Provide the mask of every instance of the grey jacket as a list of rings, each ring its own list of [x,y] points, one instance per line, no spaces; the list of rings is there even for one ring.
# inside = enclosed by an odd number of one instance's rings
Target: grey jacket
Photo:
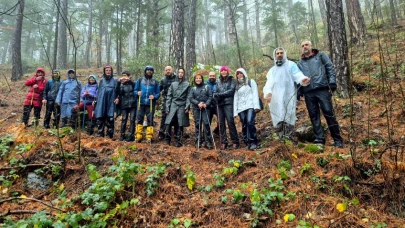
[[[169,88],[168,93],[166,99],[166,108],[169,112],[165,120],[165,124],[170,124],[173,118],[177,118],[179,126],[183,126],[186,127],[190,125],[189,120],[189,115],[185,113],[186,109],[189,109],[189,105],[187,97],[188,97],[190,86],[189,82],[183,80],[179,81],[173,82]]]
[[[306,92],[310,92],[319,89],[327,89],[331,88],[332,90],[336,90],[336,75],[333,64],[330,59],[326,53],[320,52],[316,49],[312,49],[313,54],[309,57],[302,56],[301,60],[297,64],[299,68],[303,73],[303,74],[311,79],[310,84],[305,87],[300,87],[301,92],[305,94]]]

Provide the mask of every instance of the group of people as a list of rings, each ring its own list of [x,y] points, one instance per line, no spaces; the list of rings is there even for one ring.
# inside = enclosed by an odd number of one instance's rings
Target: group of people
[[[219,69],[219,78],[214,71],[210,72],[206,83],[202,74],[195,74],[191,84],[185,79],[185,70],[180,67],[175,75],[172,66],[166,66],[164,78],[159,82],[154,77],[154,68],[150,66],[145,67],[144,76],[134,81],[129,72],[124,71],[119,79],[113,77],[113,70],[111,66],[104,66],[103,76],[98,84],[96,75],[90,75],[85,86],[76,78],[75,70],[68,70],[66,80],[61,81],[59,70],[52,71],[52,79],[46,81],[44,68],[38,68],[34,76],[26,81],[26,85],[31,87],[25,101],[22,122],[27,126],[31,110],[34,109],[34,124],[38,125],[42,105],[46,105],[46,112],[44,120],[44,128],[50,128],[50,121],[53,114],[53,127],[59,127],[59,122],[62,118],[62,126],[83,127],[87,126],[87,133],[91,135],[97,125],[96,136],[113,138],[116,117],[122,114],[120,141],[151,142],[154,134],[154,118],[157,101],[162,95],[162,115],[158,138],[170,145],[172,139],[176,139],[175,146],[181,147],[184,128],[190,126],[189,114],[192,112],[195,125],[195,144],[197,148],[204,147],[212,149],[214,143],[213,133],[219,134],[221,150],[231,147],[235,150],[241,146],[234,120],[238,115],[242,126],[242,139],[246,147],[251,150],[259,148],[255,125],[256,115],[263,107],[255,80],[249,78],[245,68],[236,69],[234,78],[226,65]],[[298,64],[288,60],[286,51],[282,48],[276,48],[273,54],[275,65],[268,71],[266,84],[263,89],[264,97],[269,104],[272,122],[281,137],[291,138],[296,119],[296,113],[297,93],[305,97],[305,101],[314,130],[315,138],[314,143],[325,144],[325,136],[321,125],[319,108],[326,118],[335,147],[343,147],[343,140],[340,135],[339,126],[334,115],[331,102],[331,92],[337,88],[334,68],[328,56],[324,53],[312,48],[312,44],[306,40],[302,44],[302,57]],[[213,132],[211,126],[214,114],[217,116],[217,124]],[[225,122],[228,128],[232,145],[228,142]],[[128,118],[130,123],[129,133],[126,134]],[[84,118],[78,118],[82,113]]]

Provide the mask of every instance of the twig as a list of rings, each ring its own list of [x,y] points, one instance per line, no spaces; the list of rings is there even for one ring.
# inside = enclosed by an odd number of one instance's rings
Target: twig
[[[2,73],[2,74],[4,77],[9,88],[9,91],[13,91],[12,90],[8,82],[7,78],[3,72]]]
[[[26,164],[28,165],[20,166],[8,167],[4,167],[0,168],[0,171],[8,170],[12,169],[16,169],[30,167],[41,167],[49,165],[47,164]]]
[[[8,215],[15,214],[35,214],[40,212],[41,211],[25,210],[16,210],[12,211],[8,210],[6,213],[2,214],[0,214],[0,217],[4,217]],[[45,211],[45,214],[48,215],[53,215],[49,212]]]
[[[0,205],[1,204],[5,202],[11,201],[16,199],[29,200],[41,203],[42,204],[51,208],[64,212],[66,212],[65,210],[52,206],[52,205],[42,201],[34,198],[24,197],[10,197],[12,198],[5,199],[0,201]]]
[[[379,117],[383,117],[388,110],[388,108],[390,108],[395,100],[392,101],[388,104],[386,109],[382,111],[379,115]]]

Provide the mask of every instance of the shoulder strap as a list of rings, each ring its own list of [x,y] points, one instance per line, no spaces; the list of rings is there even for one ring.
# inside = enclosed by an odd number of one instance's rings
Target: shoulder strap
[[[251,79],[248,79],[248,84],[250,88],[251,86]]]

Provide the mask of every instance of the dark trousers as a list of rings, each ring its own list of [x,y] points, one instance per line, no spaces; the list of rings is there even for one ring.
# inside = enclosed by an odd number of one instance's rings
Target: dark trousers
[[[226,105],[218,106],[219,111],[218,116],[219,114],[220,136],[222,145],[223,144],[228,144],[228,142],[226,134],[225,119],[228,125],[230,137],[234,144],[239,144],[239,141],[235,124],[233,114],[233,106],[231,103],[230,105]]]
[[[44,120],[44,127],[49,127],[50,123],[50,120],[53,113],[53,126],[54,128],[58,126],[60,121],[60,106],[57,105],[56,106],[54,101],[48,101],[46,105],[46,112]]]
[[[144,118],[146,115],[147,119],[147,125],[149,126],[153,126],[153,120],[155,109],[155,105],[152,105],[152,110],[150,110],[150,105],[140,105],[140,107],[138,111],[136,116],[137,124],[143,124]]]
[[[106,125],[107,129],[107,135],[109,138],[113,138],[114,130],[114,123],[115,125],[114,117],[110,116],[112,117],[105,117],[97,118],[97,122],[98,130],[97,135],[100,136],[104,137],[105,133],[104,130]]]
[[[193,108],[193,112],[195,125],[196,137],[196,143],[200,138],[200,144],[203,140],[204,141],[202,136],[201,138],[202,126],[204,126],[205,132],[204,130],[206,140],[211,143],[212,142],[211,138],[211,134],[209,120],[209,110],[207,109],[203,109]]]
[[[34,123],[36,127],[38,125],[38,121],[40,117],[41,107],[36,107],[32,105],[27,105],[29,106],[24,106],[23,110],[23,114],[22,121],[27,127],[29,119],[32,108],[34,108],[34,119],[35,117]]]
[[[134,107],[134,108],[123,109],[121,110],[122,114],[121,134],[122,135],[124,135],[126,130],[126,126],[128,118],[129,115],[130,117],[130,137],[134,137],[135,127],[136,114],[137,108]]]
[[[177,137],[179,129],[178,120],[176,117],[174,117],[169,125],[164,125],[165,127],[164,132],[166,133],[165,136],[166,141],[170,141],[172,137],[172,128],[174,132],[174,136]]]
[[[331,95],[328,89],[324,89],[322,90],[317,90],[305,93],[305,101],[306,105],[313,127],[315,138],[318,141],[325,143],[325,136],[322,127],[320,117],[320,108],[327,122],[331,135],[335,142],[337,141],[344,142],[340,134],[340,131],[338,123],[334,114],[331,99]]]
[[[162,103],[162,114],[160,126],[159,134],[165,134],[166,124],[165,126],[166,115],[167,117],[166,111],[166,107],[165,102],[166,104],[166,99],[164,99]]]
[[[255,120],[256,114],[253,108],[240,112],[238,115],[242,124],[242,133],[243,139],[246,145],[253,144],[257,144],[257,135],[255,125]]]

